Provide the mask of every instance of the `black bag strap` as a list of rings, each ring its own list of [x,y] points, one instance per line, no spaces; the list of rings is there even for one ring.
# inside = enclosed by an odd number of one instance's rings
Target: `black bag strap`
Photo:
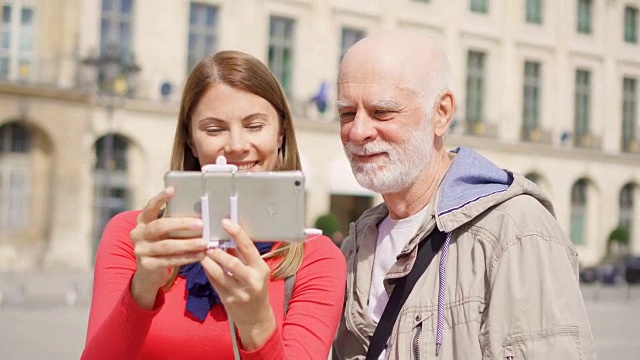
[[[444,243],[446,236],[436,226],[433,231],[429,234],[419,243],[417,255],[413,266],[408,275],[397,280],[391,295],[373,335],[370,339],[369,347],[366,356],[366,360],[377,360],[385,347],[400,311],[416,283],[419,278],[420,278]]]

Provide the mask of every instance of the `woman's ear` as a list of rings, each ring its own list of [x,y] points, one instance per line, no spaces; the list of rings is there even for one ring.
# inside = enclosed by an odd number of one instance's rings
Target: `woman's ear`
[[[187,145],[190,149],[192,153],[195,158],[198,158],[198,154],[195,146],[194,145],[192,140],[190,139],[192,138],[188,138],[186,142]]]
[[[284,140],[284,134],[282,133],[278,135],[278,150],[280,151],[282,149]]]

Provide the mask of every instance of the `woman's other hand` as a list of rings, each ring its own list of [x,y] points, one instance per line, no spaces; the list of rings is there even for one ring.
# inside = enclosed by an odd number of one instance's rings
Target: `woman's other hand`
[[[161,209],[176,192],[172,187],[168,187],[151,199],[142,210],[137,220],[137,226],[130,232],[130,237],[133,244],[137,267],[131,283],[131,295],[141,307],[149,310],[153,309],[157,293],[161,286],[166,283],[171,275],[171,268],[199,261],[205,257],[204,251],[207,245],[206,241],[200,237],[196,238],[180,239],[172,238],[170,234],[179,231],[187,231],[202,230],[202,219],[185,217],[167,217],[157,218]]]
[[[232,318],[238,330],[243,348],[249,351],[257,349],[265,343],[276,328],[276,321],[269,302],[268,287],[270,275],[270,267],[262,258],[254,243],[239,225],[225,218],[222,222],[223,227],[234,240],[237,248],[228,253],[219,249],[207,250],[207,255],[201,262],[210,282],[218,294],[228,313]]]

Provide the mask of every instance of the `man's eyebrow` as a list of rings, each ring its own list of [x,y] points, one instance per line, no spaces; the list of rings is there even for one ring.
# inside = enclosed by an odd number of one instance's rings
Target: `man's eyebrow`
[[[373,101],[370,105],[375,108],[388,109],[393,109],[398,107],[398,103],[392,100],[384,99],[380,99],[382,100],[377,100]]]
[[[337,100],[336,104],[339,111],[340,110],[346,108],[352,107],[352,104],[346,101],[341,100]]]

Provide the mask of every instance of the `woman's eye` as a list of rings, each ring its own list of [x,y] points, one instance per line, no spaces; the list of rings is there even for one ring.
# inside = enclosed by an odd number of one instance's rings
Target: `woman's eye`
[[[205,128],[205,132],[209,134],[217,134],[223,131],[223,129],[218,127],[207,127],[209,128]]]
[[[248,129],[254,131],[258,131],[264,128],[264,124],[252,124],[247,126]]]

